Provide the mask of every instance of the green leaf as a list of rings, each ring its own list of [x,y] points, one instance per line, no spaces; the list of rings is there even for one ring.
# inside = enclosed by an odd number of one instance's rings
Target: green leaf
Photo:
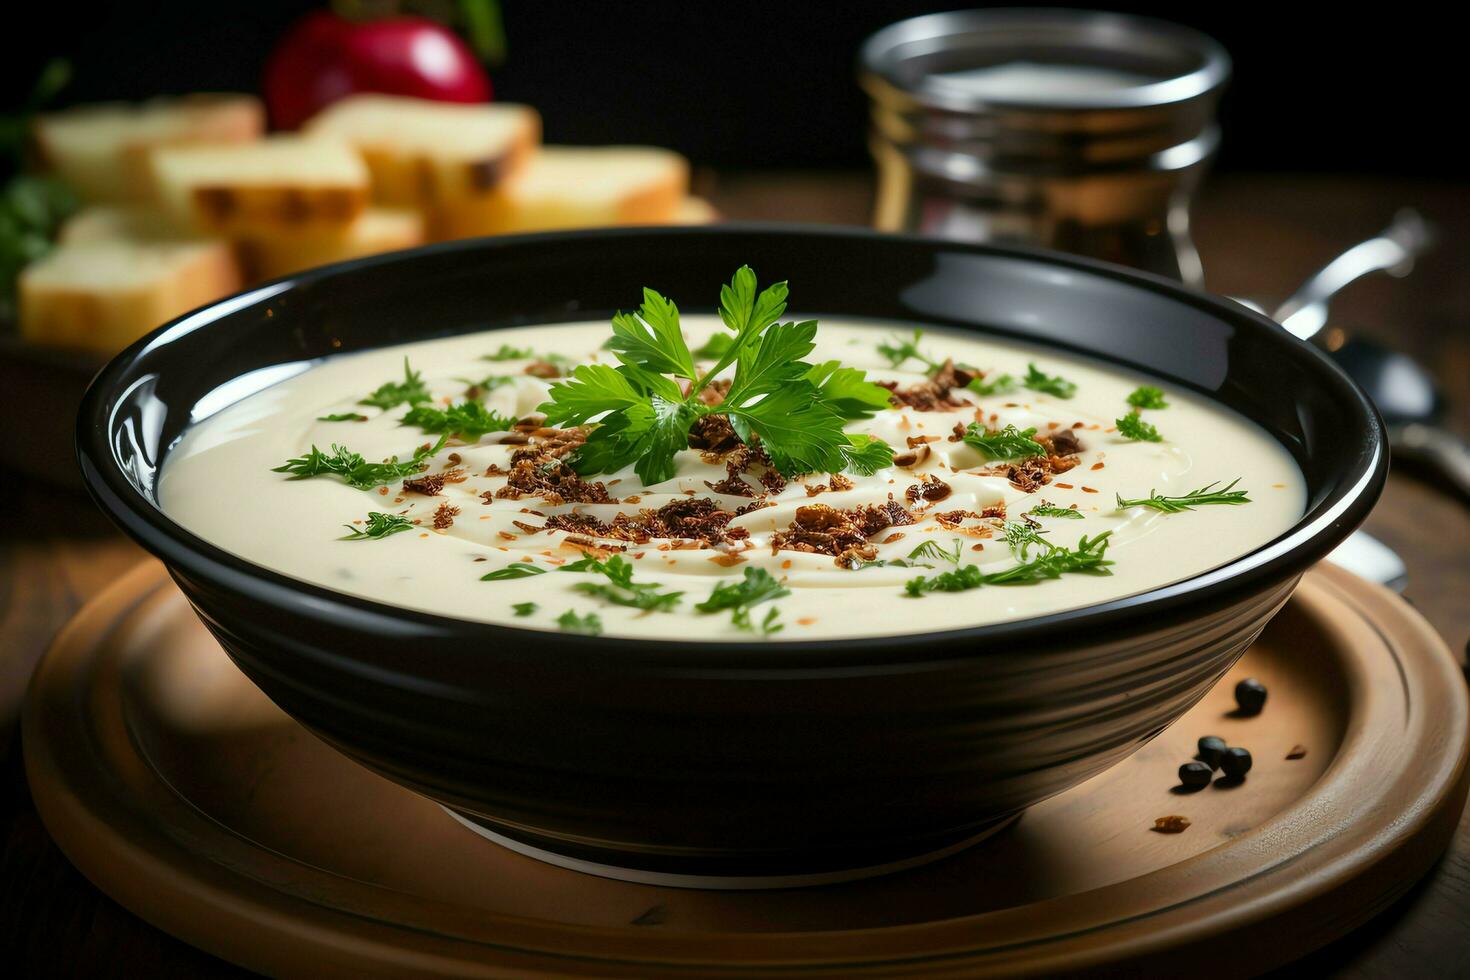
[[[1032,508],[1028,513],[1029,516],[1069,519],[1083,519],[1084,515],[1080,511],[1069,508],[1054,506],[1044,502]]]
[[[1115,420],[1115,424],[1120,435],[1132,441],[1162,442],[1163,438],[1154,425],[1144,421],[1135,413],[1131,413]]]
[[[880,470],[892,465],[894,451],[890,445],[875,436],[848,434],[848,445],[840,447],[844,463],[843,469],[864,476],[869,476]]]
[[[395,533],[411,530],[415,527],[414,522],[406,517],[378,512],[369,512],[366,526],[344,525],[350,533],[343,538],[347,540],[380,539]]]
[[[1040,371],[1035,364],[1031,362],[1028,366],[1028,374],[1021,380],[1024,387],[1040,392],[1050,394],[1063,399],[1070,399],[1075,395],[1077,388],[1076,384],[1059,376],[1049,376]]]
[[[520,617],[526,617],[535,613],[539,608],[538,604],[534,602],[524,602],[511,605],[515,616]]]
[[[495,570],[481,577],[480,581],[494,581],[518,579],[546,573],[548,569],[525,562],[513,562],[504,568]]]
[[[620,412],[645,402],[648,396],[646,389],[630,380],[628,374],[606,365],[581,365],[574,370],[569,380],[559,382],[551,386],[547,400],[537,410],[544,413],[549,425],[562,426],[583,424],[608,412]]]
[[[1160,388],[1152,386],[1140,386],[1126,397],[1128,404],[1141,409],[1162,409],[1167,408],[1169,404],[1166,400],[1164,393]]]
[[[359,401],[359,404],[374,406],[387,410],[404,403],[413,404],[432,400],[419,372],[412,369],[406,356],[404,362],[404,380],[400,382],[386,382],[378,387],[371,395]]]
[[[931,540],[923,543],[911,551],[907,557],[908,561],[912,562],[922,558],[943,561],[958,566],[962,554],[963,542],[959,539],[953,539],[953,550],[946,550],[935,541]]]
[[[369,463],[360,455],[339,444],[333,444],[331,453],[323,453],[314,444],[305,456],[292,459],[271,471],[289,473],[292,479],[304,479],[322,475],[337,475],[354,488],[366,490],[391,482],[396,479],[415,475],[427,468],[426,461],[442,449],[448,437],[442,436],[435,444],[422,446],[416,449],[409,460],[400,462],[396,456],[384,463]]]
[[[609,345],[622,362],[659,375],[671,374],[694,382],[697,378],[692,356],[681,334],[678,309],[673,302],[652,289],[646,288],[642,291],[644,299],[638,314],[619,313],[612,320],[614,336]]]
[[[485,355],[480,359],[495,362],[501,362],[505,361],[531,359],[535,356],[533,348],[516,348],[507,343],[502,343],[496,352]]]
[[[998,431],[988,430],[979,423],[970,423],[963,438],[966,444],[976,449],[989,460],[1001,461],[1027,458],[1044,455],[1045,448],[1033,439],[1036,430],[1033,426],[1021,431],[1011,424]]]
[[[703,345],[692,353],[697,358],[705,360],[715,360],[729,352],[734,343],[734,339],[729,334],[716,333]]]
[[[816,320],[771,327],[740,353],[736,374],[722,404],[743,405],[754,397],[775,391],[787,382],[805,375],[811,368],[801,360],[814,349],[814,339],[817,327]]]
[[[843,448],[852,446],[843,428],[843,419],[831,411],[819,400],[816,389],[808,382],[799,379],[790,382],[747,406],[728,407],[726,411],[733,423],[737,422],[759,435],[762,445],[779,471],[788,475],[815,472],[838,472],[846,465]],[[737,425],[737,433],[746,437]]]
[[[738,629],[748,632],[758,632],[763,636],[769,636],[784,629],[784,624],[779,622],[780,611],[776,608],[771,608],[759,624],[753,623],[750,617],[750,611],[748,607],[740,607],[732,610],[732,624]]]
[[[836,359],[813,366],[805,378],[818,388],[824,403],[847,420],[866,419],[890,407],[890,392],[881,386],[868,381],[863,370],[842,366]]]
[[[673,478],[676,471],[674,460],[677,453],[688,447],[689,428],[698,414],[691,406],[681,402],[671,402],[654,395],[651,401],[652,417],[635,449],[638,454],[634,469],[645,486],[651,486]]]
[[[573,610],[566,610],[556,621],[559,627],[564,631],[586,635],[598,635],[603,631],[603,626],[599,616],[593,612],[581,617]]]
[[[1003,373],[982,378],[978,377],[971,380],[967,386],[968,390],[983,397],[995,396],[1010,393],[1016,390],[1018,386],[1016,380],[1009,374]]]
[[[984,573],[976,565],[969,565],[933,576],[915,578],[906,583],[905,592],[912,597],[919,597],[929,592],[954,592],[965,591],[988,585],[1026,585],[1059,578],[1066,574],[1110,575],[1113,562],[1104,558],[1111,532],[1104,532],[1094,538],[1083,537],[1075,549],[1060,548],[1042,542],[1048,549],[1035,559],[1022,562],[1008,569],[992,573]]]
[[[417,426],[427,433],[448,433],[466,440],[476,440],[487,433],[511,430],[518,420],[487,409],[479,401],[467,401],[441,410],[428,406],[413,407],[401,420],[399,424]]]
[[[1158,494],[1156,490],[1152,491],[1149,497],[1127,500],[1116,494],[1116,508],[1122,510],[1137,506],[1149,507],[1164,513],[1177,513],[1190,510],[1199,505],[1238,505],[1251,502],[1247,491],[1233,489],[1239,481],[1238,477],[1222,489],[1216,490],[1217,483],[1213,483],[1179,496],[1167,496]]]
[[[346,413],[339,413],[317,417],[317,421],[335,422],[352,421],[356,422],[367,421],[368,417],[359,413],[351,412]]]
[[[699,612],[708,613],[729,609],[752,606],[773,599],[790,595],[790,590],[785,587],[764,568],[748,567],[744,570],[742,580],[738,582],[727,582],[716,585],[708,598],[695,606]]]

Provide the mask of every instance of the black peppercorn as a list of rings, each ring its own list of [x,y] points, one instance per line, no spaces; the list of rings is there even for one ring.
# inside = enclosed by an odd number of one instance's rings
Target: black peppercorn
[[[1247,715],[1257,715],[1262,709],[1267,699],[1267,689],[1260,681],[1254,678],[1248,678],[1239,682],[1235,688],[1235,697],[1241,713]]]
[[[1219,767],[1219,762],[1221,755],[1228,748],[1225,739],[1215,736],[1205,736],[1200,738],[1197,743],[1197,758],[1209,766],[1212,770]]]
[[[1186,788],[1199,788],[1207,785],[1211,782],[1213,775],[1212,768],[1204,762],[1196,761],[1190,761],[1180,766],[1178,773],[1180,783]]]
[[[1248,750],[1240,747],[1230,747],[1222,755],[1220,761],[1220,767],[1225,776],[1234,779],[1242,779],[1252,766],[1252,758]]]

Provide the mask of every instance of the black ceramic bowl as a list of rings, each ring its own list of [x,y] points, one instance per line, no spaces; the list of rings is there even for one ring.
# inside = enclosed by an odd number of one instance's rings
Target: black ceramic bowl
[[[1366,399],[1327,358],[1246,309],[1138,273],[1062,256],[840,230],[734,227],[710,229],[628,229],[479,240],[360,260],[304,274],[215,304],[164,327],[119,355],[93,383],[80,412],[78,443],[84,478],[101,507],[132,537],[162,559],[203,620],[243,671],[290,715],[359,762],[462,813],[503,838],[568,858],[648,872],[748,876],[816,875],[904,862],[947,849],[1117,762],[1180,716],[1224,674],[1289,595],[1299,576],[1361,521],[1379,494],[1386,472],[1383,427]],[[641,285],[653,284],[689,308],[742,263],[791,282],[803,310],[944,325],[1051,345],[1149,373],[1214,398],[1254,420],[1287,447],[1303,470],[1310,493],[1306,516],[1274,541],[1210,572],[1132,597],[1019,622],[903,637],[770,643],[663,642],[550,634],[399,609],[294,580],[226,553],[177,526],[158,506],[156,472],[189,422],[265,384],[273,364],[500,326],[604,317],[635,302]]]

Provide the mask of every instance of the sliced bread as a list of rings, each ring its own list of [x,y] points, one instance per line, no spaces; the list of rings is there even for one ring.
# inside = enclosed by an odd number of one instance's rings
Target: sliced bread
[[[157,149],[150,157],[160,203],[180,225],[202,232],[237,237],[255,237],[293,233],[318,234],[345,230],[367,205],[369,196],[369,173],[360,155],[343,141],[276,135],[252,143],[226,147],[193,146]]]
[[[306,134],[345,140],[362,153],[372,173],[374,199],[385,205],[431,209],[482,196],[519,172],[540,143],[540,116],[530,107],[512,104],[455,104],[387,95],[363,94],[341,99],[313,118],[305,127]]]
[[[64,244],[98,241],[173,241],[198,239],[196,235],[181,230],[167,214],[152,205],[88,205],[68,219],[59,230],[58,241]]]
[[[168,145],[240,143],[259,139],[264,129],[264,112],[259,100],[249,95],[197,95],[161,98],[139,104],[111,103],[81,106],[36,117],[31,135],[41,162],[74,189],[83,200],[91,203],[144,200],[152,191],[147,159],[152,150]]]
[[[426,241],[425,222],[420,212],[413,209],[369,207],[340,234],[273,236],[239,242],[239,250],[247,272],[252,280],[271,279],[309,268],[373,254],[418,246]]]
[[[26,267],[18,278],[20,335],[37,344],[113,353],[150,330],[194,308],[240,289],[241,273],[232,249],[222,242],[96,240],[63,244]]]
[[[581,227],[672,222],[688,192],[689,168],[685,157],[664,148],[628,147],[547,147],[533,157],[524,171],[482,200],[463,202],[435,212],[435,232],[439,237],[448,238]]]

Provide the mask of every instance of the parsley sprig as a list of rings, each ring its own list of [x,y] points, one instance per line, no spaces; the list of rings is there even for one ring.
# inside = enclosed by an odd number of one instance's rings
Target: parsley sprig
[[[1144,506],[1166,513],[1175,513],[1192,510],[1199,505],[1219,504],[1224,505],[1238,505],[1251,502],[1247,491],[1232,489],[1239,483],[1239,478],[1217,491],[1218,482],[1196,489],[1184,495],[1174,496],[1161,495],[1154,489],[1147,498],[1123,499],[1120,494],[1116,496],[1116,508],[1121,510],[1137,506]]]
[[[413,529],[415,523],[406,517],[378,512],[369,512],[366,526],[344,525],[350,533],[343,538],[346,540],[380,539],[396,533]]]
[[[1017,387],[1016,379],[1012,375],[1005,373],[999,373],[975,378],[971,380],[967,386],[969,390],[982,397],[996,396],[1013,392]]]
[[[1128,404],[1140,409],[1163,409],[1169,406],[1164,393],[1160,388],[1153,386],[1139,386],[1125,398]]]
[[[603,631],[603,625],[597,613],[589,613],[585,615],[578,615],[575,611],[569,609],[556,619],[556,623],[563,631],[593,636],[598,635]]]
[[[1046,454],[1044,447],[1033,438],[1037,430],[1032,426],[1020,431],[1012,423],[997,431],[989,430],[979,423],[972,422],[967,428],[963,439],[964,443],[981,452],[987,459],[999,461],[1027,458]]]
[[[480,581],[495,581],[517,579],[546,573],[548,569],[526,562],[512,562],[506,567],[492,571],[481,577]]]
[[[1023,377],[1021,382],[1024,387],[1038,392],[1050,394],[1063,399],[1070,399],[1075,395],[1077,388],[1076,384],[1059,376],[1049,376],[1042,372],[1034,363],[1029,363],[1027,374]]]
[[[404,380],[400,382],[386,382],[378,387],[372,394],[360,400],[358,404],[368,405],[387,410],[406,403],[411,405],[432,400],[431,396],[422,378],[421,373],[411,368],[407,356],[404,360]]]
[[[752,606],[789,595],[790,591],[765,569],[749,567],[744,570],[742,581],[717,584],[707,599],[694,607],[704,614],[731,609],[733,626],[744,631],[770,635],[783,629],[785,625],[778,622],[779,612],[773,607],[760,622],[753,622],[750,613]]]
[[[304,479],[322,475],[338,475],[349,485],[360,490],[368,490],[391,482],[396,479],[415,475],[426,468],[426,461],[443,449],[448,437],[443,435],[436,443],[423,445],[416,449],[408,460],[401,461],[395,456],[382,463],[369,463],[360,455],[339,444],[332,444],[332,453],[324,453],[314,445],[307,455],[289,460],[283,465],[273,468],[272,472],[290,473],[292,479]]]
[[[1055,506],[1044,501],[1027,512],[1029,516],[1071,519],[1084,519],[1084,515],[1079,510],[1063,507]]]
[[[1026,585],[1059,578],[1066,574],[1110,575],[1113,562],[1104,558],[1111,531],[1089,538],[1083,535],[1077,547],[1071,549],[1053,545],[1037,537],[1033,543],[1040,543],[1044,549],[1036,558],[1025,561],[999,572],[984,573],[976,565],[968,565],[933,576],[922,576],[906,582],[905,591],[908,596],[920,597],[929,592],[954,592],[965,591],[988,585]]]
[[[579,582],[573,587],[578,591],[600,598],[612,603],[644,610],[670,611],[681,602],[682,592],[659,593],[660,583],[633,582],[634,565],[616,554],[605,562],[585,553],[583,559],[563,566],[557,570],[564,572],[590,572],[603,575],[608,578],[610,584],[591,582]]]
[[[609,347],[621,363],[618,368],[594,364],[577,366],[570,379],[553,385],[549,400],[539,407],[551,425],[597,424],[573,460],[577,471],[586,474],[611,472],[631,464],[646,486],[672,479],[676,454],[687,447],[690,427],[704,414],[724,415],[742,440],[751,445],[757,437],[777,469],[790,477],[808,472],[873,471],[891,460],[891,448],[871,436],[850,436],[842,430],[846,421],[870,417],[888,406],[888,391],[867,381],[863,372],[831,361],[813,365],[802,360],[815,348],[816,320],[779,324],[789,290],[783,281],[758,292],[755,273],[745,265],[721,291],[720,317],[732,335],[729,346],[706,371],[700,371],[683,337],[675,303],[647,287],[639,311],[614,316]],[[707,406],[698,395],[732,364],[736,372],[721,403]]]
[[[414,407],[401,419],[401,424],[419,427],[423,432],[435,434],[447,433],[468,441],[473,441],[490,432],[507,431],[515,425],[517,420],[488,409],[479,401],[467,401],[441,409],[422,405]]]
[[[1120,435],[1129,440],[1136,441],[1161,442],[1163,438],[1154,425],[1142,420],[1137,413],[1130,413],[1115,420],[1115,425]]]
[[[889,366],[896,369],[909,359],[919,360],[931,371],[937,371],[943,363],[923,353],[917,345],[925,332],[920,328],[915,328],[910,339],[895,337],[878,345],[877,351],[889,361]]]

